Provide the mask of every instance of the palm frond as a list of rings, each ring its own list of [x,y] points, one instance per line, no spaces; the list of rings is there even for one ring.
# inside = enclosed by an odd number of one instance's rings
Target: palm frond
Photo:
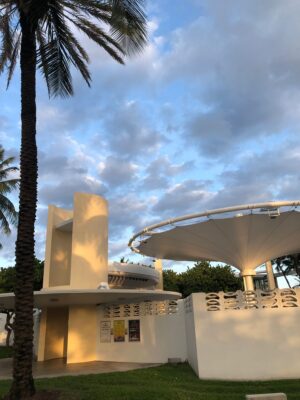
[[[0,74],[6,67],[8,71],[7,85],[9,85],[13,75],[20,52],[22,28],[20,33],[18,26],[22,14],[26,14],[36,34],[37,48],[37,68],[41,70],[47,85],[49,95],[55,95],[68,96],[73,94],[73,87],[71,71],[71,67],[75,67],[89,86],[91,82],[91,76],[88,68],[89,58],[86,51],[75,36],[70,25],[73,25],[103,49],[115,60],[119,63],[124,64],[124,58],[141,51],[147,41],[146,17],[144,9],[144,0],[29,0],[25,1],[17,0],[0,0],[0,34],[1,38],[0,59]]]
[[[4,149],[2,148],[0,148],[0,169],[2,169],[7,166],[8,166],[14,161],[15,157],[8,157],[8,158],[4,160]]]
[[[147,34],[146,15],[144,9],[145,0],[111,0],[112,5],[111,28],[111,33],[113,38],[120,43],[127,55],[131,56],[142,51],[147,41]]]
[[[101,47],[114,59],[121,64],[125,64],[123,58],[121,57],[125,55],[122,47],[117,41],[113,39],[99,27],[91,22],[84,18],[77,18],[76,20],[72,20],[76,27],[86,34],[87,36]]]
[[[0,192],[1,194],[5,194],[10,193],[19,186],[20,179],[11,179],[10,180],[0,181]]]
[[[11,173],[18,171],[18,168],[16,167],[12,167],[2,168],[1,163],[0,165],[0,181],[7,178]]]
[[[5,217],[8,224],[8,220],[12,225],[16,225],[17,223],[18,218],[18,214],[15,209],[14,204],[5,196],[1,193],[0,194],[0,210]]]
[[[73,94],[72,80],[70,70],[70,63],[79,70],[85,81],[90,85],[91,77],[87,67],[88,55],[70,30],[65,19],[64,10],[59,1],[52,1],[49,7],[46,25],[46,43],[40,43],[38,57],[38,67],[42,69],[44,76],[47,76],[47,83],[49,94],[67,96]],[[40,42],[43,40],[40,34]]]
[[[49,75],[47,58],[46,53],[46,47],[47,45],[44,33],[40,26],[38,25],[36,34],[38,46],[37,54],[37,58],[38,68],[41,70],[47,86],[49,97],[50,97],[51,92],[50,88]]]
[[[12,53],[10,59],[8,67],[7,87],[8,88],[10,84],[16,65],[20,51],[21,43],[21,35],[20,32],[15,43],[14,44]]]
[[[10,228],[9,223],[4,213],[4,211],[3,213],[0,207],[0,225],[1,231],[8,235],[11,233],[11,229]]]
[[[77,17],[82,16],[92,17],[99,21],[101,21],[106,24],[110,24],[111,18],[111,6],[107,3],[97,1],[93,0],[82,0],[75,2],[72,0],[64,0],[63,3],[66,8],[67,13],[71,15],[72,17],[77,16]]]
[[[12,173],[17,171],[18,168],[10,165],[14,161],[14,157],[5,158],[5,152],[4,148],[0,144],[0,229],[4,234],[8,234],[11,232],[10,228],[10,224],[15,225],[17,224],[18,214],[15,209],[14,205],[6,196],[6,194],[10,193],[19,186],[19,179],[5,179]]]
[[[2,41],[1,42],[0,65],[0,73],[2,73],[11,57],[13,49],[13,33],[11,25],[11,18],[8,12],[9,11],[6,12],[0,16],[0,29]]]

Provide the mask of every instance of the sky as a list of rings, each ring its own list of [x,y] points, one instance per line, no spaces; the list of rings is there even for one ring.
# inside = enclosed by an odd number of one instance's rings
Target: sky
[[[151,223],[185,214],[238,204],[277,200],[292,200],[300,198],[299,172],[300,152],[300,2],[291,0],[152,0],[147,3],[147,13],[149,20],[149,42],[143,53],[128,60],[125,66],[118,65],[107,54],[84,37],[79,37],[91,57],[90,69],[93,77],[92,88],[88,88],[78,74],[74,71],[75,96],[69,99],[49,99],[45,85],[40,74],[37,82],[39,170],[38,211],[36,229],[36,255],[43,260],[48,203],[71,209],[74,191],[95,193],[104,196],[109,202],[110,213],[109,232],[110,259],[118,261],[121,257],[135,259],[126,244],[132,234]],[[6,154],[18,157],[20,144],[19,69],[9,89],[5,90],[5,77],[0,77],[0,142],[6,150]],[[0,238],[4,245],[0,253],[0,265],[13,265],[15,232],[8,238]],[[12,197],[17,206],[17,193]]]

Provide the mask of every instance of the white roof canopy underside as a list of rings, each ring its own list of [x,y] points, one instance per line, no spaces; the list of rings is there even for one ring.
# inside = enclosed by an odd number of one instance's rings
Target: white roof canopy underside
[[[259,213],[237,214],[228,218],[208,216],[200,221],[185,221],[185,224],[178,224],[170,229],[159,232],[143,230],[144,234],[140,236],[140,243],[135,247],[138,252],[148,256],[164,259],[187,261],[207,260],[224,262],[236,267],[244,273],[255,268],[268,260],[285,255],[300,252],[300,213],[295,210],[286,211],[273,215],[269,213]]]
[[[144,301],[153,301],[176,300],[181,297],[180,293],[158,290],[107,289],[92,289],[80,290],[73,289],[58,290],[44,289],[40,291],[34,292],[34,305],[36,308],[69,306],[80,305],[116,304],[127,303],[136,303]],[[15,304],[15,297],[13,293],[0,294],[0,309],[13,309]]]

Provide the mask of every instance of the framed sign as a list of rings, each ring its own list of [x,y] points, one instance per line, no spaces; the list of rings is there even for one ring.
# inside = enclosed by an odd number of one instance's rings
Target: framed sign
[[[101,321],[100,324],[100,342],[105,343],[111,342],[111,322],[109,321]]]
[[[130,320],[129,319],[128,324],[129,342],[140,342],[140,320]]]
[[[114,320],[113,323],[113,328],[114,342],[125,342],[125,321],[123,320]]]

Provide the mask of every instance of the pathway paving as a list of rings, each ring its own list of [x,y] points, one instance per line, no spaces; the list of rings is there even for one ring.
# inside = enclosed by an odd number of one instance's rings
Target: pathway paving
[[[71,364],[66,364],[64,359],[56,359],[43,362],[34,362],[33,367],[33,374],[35,378],[46,378],[64,376],[71,376],[93,374],[97,374],[113,372],[119,372],[152,367],[157,366],[160,364],[114,362],[108,362],[100,361]],[[12,362],[12,358],[7,358],[5,359],[0,359],[0,380],[11,379]]]

